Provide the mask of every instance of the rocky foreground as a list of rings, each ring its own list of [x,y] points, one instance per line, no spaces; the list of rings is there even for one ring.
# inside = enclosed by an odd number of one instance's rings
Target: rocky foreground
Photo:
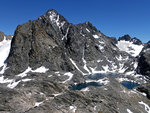
[[[117,41],[115,38],[106,36],[98,30],[89,22],[81,23],[83,24],[74,25],[70,23],[62,16],[54,10],[49,10],[47,13],[41,16],[36,20],[27,22],[27,23],[18,26],[12,39],[6,39],[7,36],[1,33],[0,38],[0,52],[5,48],[10,49],[6,47],[4,42],[12,40],[10,52],[6,52],[5,59],[1,60],[0,77],[0,113],[150,113],[150,91],[149,87],[150,79],[150,43],[143,44],[138,38],[132,38],[128,35],[121,37]],[[134,82],[136,87],[132,87]],[[126,85],[122,85],[124,81]]]

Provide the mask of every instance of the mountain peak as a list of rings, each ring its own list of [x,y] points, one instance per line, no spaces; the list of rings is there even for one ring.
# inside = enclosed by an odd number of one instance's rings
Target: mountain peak
[[[51,9],[47,11],[45,15],[53,22],[54,21],[59,21],[59,16],[60,16],[57,12],[56,10],[52,9]]]
[[[136,45],[142,45],[141,39],[140,41],[139,39],[135,37],[133,38],[129,36],[131,35],[126,34],[128,35],[125,35],[121,37],[119,37],[118,41],[121,41],[122,40],[131,42]]]
[[[150,44],[150,41],[148,41],[147,44]]]
[[[133,44],[140,45],[142,45],[142,41],[135,37],[131,39],[131,42],[133,42]]]
[[[57,11],[53,9],[51,9],[46,12],[46,13],[50,18],[51,20],[57,16],[59,15]]]
[[[49,23],[54,27],[56,27],[60,29],[61,28],[65,25],[63,24],[68,24],[68,21],[61,15],[55,10],[53,9],[51,9],[47,11],[44,15],[39,17],[39,20],[44,20],[44,22]]]
[[[50,9],[46,12],[49,13],[53,13],[51,12],[56,13],[58,14],[58,12],[54,9]]]
[[[132,40],[131,39],[130,35],[127,34],[121,37],[119,37],[118,41],[123,40],[128,41]]]

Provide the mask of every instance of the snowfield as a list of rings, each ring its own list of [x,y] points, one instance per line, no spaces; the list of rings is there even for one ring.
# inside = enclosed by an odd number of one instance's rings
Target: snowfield
[[[6,40],[6,38],[4,35],[4,40],[0,42],[0,67],[4,65],[4,63],[8,56],[10,51],[11,41],[12,40]]]
[[[139,54],[143,48],[143,45],[137,45],[133,44],[133,42],[121,40],[117,42],[119,43],[115,45],[122,51],[124,51],[130,54],[135,57],[138,55],[139,55]]]

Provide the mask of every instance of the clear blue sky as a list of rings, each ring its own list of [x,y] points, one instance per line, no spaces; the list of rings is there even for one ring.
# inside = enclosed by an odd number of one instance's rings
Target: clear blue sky
[[[70,22],[74,24],[83,23],[81,22],[90,21],[95,27],[106,35],[116,37],[123,36],[121,35],[128,34],[132,36],[132,37],[136,37],[140,39],[144,42],[147,42],[150,38],[150,0],[1,0],[0,4],[0,31],[2,31],[7,34],[14,34],[14,32],[18,24],[22,24],[28,21],[29,20],[34,20],[45,13],[48,9],[55,9],[61,14]]]

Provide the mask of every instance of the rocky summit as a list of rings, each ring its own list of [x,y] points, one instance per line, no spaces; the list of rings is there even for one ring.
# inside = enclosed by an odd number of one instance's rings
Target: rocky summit
[[[0,35],[0,53],[3,57],[3,60],[1,60],[0,71],[0,113],[150,113],[150,99],[149,95],[150,89],[149,90],[150,74],[150,61],[149,42],[145,44],[136,38],[131,38],[128,34],[118,39],[112,37],[108,37],[98,30],[89,22],[87,22],[75,25],[69,22],[61,15],[52,9],[48,11],[37,19],[18,26],[15,31],[13,38],[6,39],[6,35]],[[1,51],[7,48],[7,52]],[[5,53],[5,55],[1,54]]]

